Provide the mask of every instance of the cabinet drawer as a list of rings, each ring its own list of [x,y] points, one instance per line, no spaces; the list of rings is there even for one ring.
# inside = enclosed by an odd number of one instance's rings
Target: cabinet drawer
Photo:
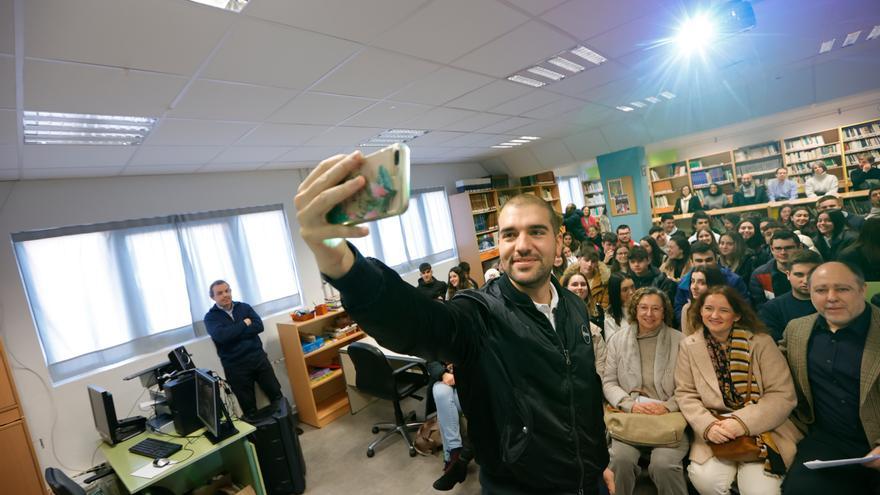
[[[0,477],[3,493],[26,495],[43,495],[42,480],[33,459],[29,445],[30,440],[26,434],[23,421],[19,420],[4,426],[0,426],[0,443],[3,447],[0,451]]]
[[[17,420],[21,419],[21,413],[18,407],[13,408],[2,412],[0,412],[0,426],[2,426]]]

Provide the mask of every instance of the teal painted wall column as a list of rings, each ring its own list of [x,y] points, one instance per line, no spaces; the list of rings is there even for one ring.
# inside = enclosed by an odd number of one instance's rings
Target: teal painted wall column
[[[646,155],[643,147],[634,147],[611,153],[598,156],[597,162],[608,204],[609,216],[613,231],[618,225],[627,224],[632,228],[633,237],[636,241],[647,234],[652,224],[651,219],[651,206],[649,198],[649,188],[646,176],[642,173],[646,166]],[[631,177],[635,193],[637,205],[637,213],[619,216],[610,215],[610,195],[607,183],[608,180],[627,176]]]

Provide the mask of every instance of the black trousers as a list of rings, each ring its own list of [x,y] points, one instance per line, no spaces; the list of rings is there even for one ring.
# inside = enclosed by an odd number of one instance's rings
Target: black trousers
[[[229,363],[223,363],[226,379],[233,391],[244,414],[248,415],[256,411],[255,383],[257,382],[270,401],[279,400],[282,396],[279,382],[276,377],[272,366],[264,352],[261,356],[239,362]]]
[[[796,456],[782,486],[783,494],[799,495],[856,494],[880,494],[880,471],[857,465],[811,470],[803,466],[803,462],[813,460],[830,460],[865,456],[871,450],[866,441],[864,449],[854,449],[832,434],[814,430],[798,443]]]

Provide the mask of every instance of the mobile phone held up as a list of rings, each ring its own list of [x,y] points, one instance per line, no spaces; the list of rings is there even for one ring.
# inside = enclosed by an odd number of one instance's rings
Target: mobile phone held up
[[[358,193],[333,207],[327,214],[328,222],[334,224],[353,225],[402,214],[407,210],[410,196],[410,152],[408,146],[402,143],[395,143],[365,157],[360,168],[345,179],[345,181],[363,175],[366,179],[366,184]]]

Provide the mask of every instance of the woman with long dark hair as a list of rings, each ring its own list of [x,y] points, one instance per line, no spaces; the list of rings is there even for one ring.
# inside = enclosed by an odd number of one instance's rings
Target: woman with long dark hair
[[[664,257],[664,253],[653,237],[649,236],[642,237],[639,242],[641,246],[648,252],[651,260],[651,265],[657,268],[661,266]]]
[[[681,332],[686,336],[691,334],[693,330],[690,326],[690,322],[686,316],[689,309],[692,302],[696,300],[711,287],[726,284],[726,279],[718,266],[701,265],[696,267],[691,271],[690,286],[691,300],[684,304],[682,308],[681,314],[686,315],[682,319],[680,327]]]
[[[712,247],[714,252],[718,252],[718,244],[715,237],[716,234],[709,228],[703,228],[698,230],[696,234],[696,242],[700,242],[708,245]]]
[[[681,277],[688,273],[691,267],[691,258],[690,254],[691,248],[690,244],[684,236],[674,236],[667,240],[667,258],[661,266],[660,271],[665,274],[668,278],[676,282],[680,281]]]
[[[744,280],[750,280],[751,274],[754,269],[753,259],[754,261],[753,253],[748,249],[742,236],[735,232],[726,232],[728,233],[722,234],[718,244],[720,257],[720,265],[732,271],[738,275]]]
[[[847,229],[846,224],[846,218],[841,210],[827,210],[819,213],[817,217],[817,233],[813,238],[814,245],[822,256],[824,261],[836,261],[839,255],[843,250],[856,241],[856,235]]]
[[[629,273],[629,267],[628,260],[630,247],[623,245],[615,247],[614,256],[610,267],[612,273]]]
[[[629,326],[630,322],[626,313],[626,304],[632,296],[635,291],[634,281],[626,274],[616,273],[611,275],[608,282],[609,306],[604,319],[603,331],[606,342],[616,333],[620,330]]]
[[[815,235],[815,225],[812,212],[810,208],[806,206],[797,206],[792,210],[791,221],[791,229],[797,234],[811,237]]]
[[[779,210],[779,216],[778,220],[781,225],[786,229],[793,230],[791,223],[791,218],[793,213],[793,209],[792,205],[788,204],[783,204]]]
[[[477,287],[474,287],[461,269],[457,266],[450,268],[448,275],[446,301],[450,301],[454,297],[457,292],[468,289],[474,289]]]
[[[866,281],[876,282],[880,281],[880,217],[868,218],[863,224],[856,242],[840,253],[840,261],[859,267],[863,270]]]
[[[758,224],[753,220],[748,218],[743,218],[737,225],[736,231],[743,237],[747,247],[753,251],[756,255],[760,251],[764,244],[764,240],[758,228]]]
[[[574,270],[570,270],[565,273],[560,281],[560,285],[577,295],[584,303],[587,309],[588,314],[591,314],[591,306],[594,310],[596,305],[591,300],[590,289],[586,277],[580,271]],[[596,369],[600,377],[604,374],[605,356],[606,349],[604,340],[602,336],[602,329],[591,320],[590,327],[591,340],[593,347],[596,360]]]

